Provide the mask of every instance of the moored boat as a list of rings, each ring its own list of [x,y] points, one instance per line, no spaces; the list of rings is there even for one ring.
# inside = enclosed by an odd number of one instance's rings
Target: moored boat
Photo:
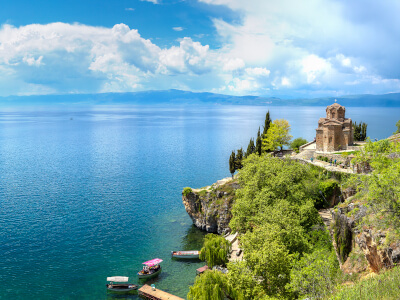
[[[157,258],[143,263],[145,265],[142,270],[137,273],[139,279],[149,279],[157,276],[161,273],[162,269],[160,265],[160,263],[164,260]]]
[[[134,284],[128,283],[127,283],[129,279],[128,277],[120,276],[115,276],[111,277],[107,277],[107,281],[111,282],[108,284],[106,284],[107,288],[109,291],[118,292],[128,292],[139,289],[138,288],[138,286]],[[114,283],[114,282],[118,282],[119,283]]]
[[[200,251],[194,250],[190,250],[192,251],[173,251],[172,250],[171,255],[173,258],[182,259],[199,259],[199,257]]]

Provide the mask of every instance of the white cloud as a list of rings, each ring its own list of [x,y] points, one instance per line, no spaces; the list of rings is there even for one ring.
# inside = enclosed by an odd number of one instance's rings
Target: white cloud
[[[270,75],[270,70],[268,70],[265,68],[255,67],[257,68],[246,68],[245,70],[248,75],[256,77],[264,76],[267,77]]]
[[[281,85],[283,86],[287,86],[287,87],[291,85],[290,80],[286,77],[282,77],[281,81]]]
[[[221,51],[225,53],[225,57],[232,57],[242,60],[246,66],[270,69],[270,81],[264,84],[263,87],[273,86],[276,92],[283,86],[290,86],[293,90],[300,89],[335,91],[342,91],[346,89],[345,82],[356,82],[354,89],[359,93],[369,90],[373,78],[385,78],[394,84],[382,84],[387,87],[394,87],[394,90],[387,89],[386,92],[400,91],[394,80],[400,78],[400,58],[398,54],[400,50],[400,21],[395,12],[400,11],[400,1],[389,0],[381,4],[373,1],[315,0],[304,3],[292,0],[273,1],[267,0],[198,0],[211,5],[225,5],[242,16],[241,22],[229,23],[222,18],[213,20],[214,25],[223,44]],[[284,84],[286,78],[291,85]]]
[[[306,5],[298,1],[290,0],[275,1],[269,0],[198,0],[211,5],[225,5],[241,17],[230,24],[224,17],[212,19],[217,34],[215,38],[220,45],[216,50],[187,36],[168,47],[160,47],[155,39],[144,39],[138,31],[120,23],[110,28],[88,26],[80,24],[53,23],[44,25],[34,24],[18,27],[3,25],[0,29],[0,94],[59,93],[80,92],[120,91],[179,88],[195,91],[216,91],[233,94],[265,94],[272,95],[295,93],[306,93],[318,95],[361,93],[400,92],[400,62],[400,20],[395,13],[400,10],[400,1],[389,0],[379,4],[373,1],[316,0],[308,1]],[[172,27],[177,31],[183,31],[184,27]],[[142,0],[160,4],[156,0]],[[208,33],[197,38],[209,37]]]
[[[110,28],[88,26],[79,24],[52,23],[44,25],[35,24],[18,27],[4,25],[0,30],[0,95],[47,93],[69,93],[73,91],[77,93],[115,92],[165,88],[183,88],[193,90],[209,90],[210,82],[218,88],[222,81],[217,73],[224,66],[220,55],[214,51],[210,51],[209,46],[194,41],[190,38],[184,38],[179,41],[179,45],[162,49],[148,40],[141,37],[137,30],[131,29],[126,24],[118,24]]]
[[[242,59],[238,58],[232,58],[230,59],[225,59],[223,63],[223,71],[231,72],[239,69],[243,69],[245,67],[245,63]]]
[[[325,60],[315,55],[310,55],[306,57],[301,61],[301,67],[302,71],[306,74],[307,79],[307,83],[312,84],[320,84],[320,78],[325,75],[325,73],[330,71],[331,67],[331,65]]]
[[[150,2],[154,4],[159,4],[159,1],[157,0],[141,0],[139,1],[146,2]]]
[[[22,60],[24,61],[22,62],[24,62],[30,66],[40,66],[42,62],[43,56],[39,56],[36,60],[34,57],[30,56],[24,56]]]
[[[136,9],[132,8],[125,8],[126,11],[134,11]]]

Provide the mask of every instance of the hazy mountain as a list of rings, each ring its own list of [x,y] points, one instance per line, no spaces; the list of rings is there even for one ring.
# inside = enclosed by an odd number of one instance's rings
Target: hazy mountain
[[[97,105],[130,104],[138,105],[149,104],[211,104],[228,105],[295,106],[326,106],[332,104],[335,100],[342,105],[350,107],[400,107],[400,93],[395,93],[380,95],[357,95],[338,97],[332,97],[305,99],[282,99],[274,97],[244,96],[233,96],[210,93],[196,93],[178,90],[169,90],[165,91],[151,91],[124,93],[83,94],[51,95],[29,96],[18,96],[0,97],[0,106],[9,106],[62,105]]]

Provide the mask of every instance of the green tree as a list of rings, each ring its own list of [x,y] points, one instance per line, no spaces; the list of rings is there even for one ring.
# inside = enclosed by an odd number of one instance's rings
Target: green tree
[[[203,247],[200,252],[200,259],[207,262],[207,265],[211,268],[216,265],[225,265],[228,261],[228,254],[230,253],[231,245],[224,237],[217,235],[213,234],[209,234],[205,236]]]
[[[200,276],[196,277],[194,285],[189,288],[189,292],[187,296],[188,300],[214,300],[235,299],[240,300],[244,299],[240,290],[240,286],[236,289],[232,286],[228,280],[227,276],[221,272],[216,270],[207,270]]]
[[[280,230],[274,226],[267,226],[260,227],[251,232],[247,232],[241,239],[241,243],[244,253],[244,258],[248,266],[253,272],[255,277],[259,279],[264,291],[269,295],[279,295],[282,297],[286,294],[285,285],[290,281],[290,271],[293,261],[293,255],[290,255],[289,251],[285,245],[280,239],[279,235],[275,234]]]
[[[268,130],[267,135],[262,141],[263,147],[263,151],[269,151],[267,150],[273,151],[280,147],[282,149],[283,146],[288,145],[292,137],[289,133],[291,129],[289,124],[287,120],[282,119],[278,119],[273,121],[273,122]]]
[[[242,168],[243,154],[243,149],[241,148],[237,150],[237,152],[235,160],[235,168],[236,170],[240,170]]]
[[[360,141],[360,134],[361,136],[360,128],[357,124],[357,122],[354,122],[353,125],[353,137],[354,141]]]
[[[235,155],[235,151],[232,151],[231,155],[229,159],[229,170],[232,176],[232,179],[236,170],[235,163],[236,158]]]
[[[262,138],[260,132],[260,127],[258,130],[256,141],[256,153],[260,156],[262,152]]]
[[[247,149],[245,156],[246,158],[250,155],[254,153],[255,153],[256,148],[254,143],[254,139],[252,138],[251,138],[249,143]]]
[[[400,120],[399,121],[398,120],[396,124],[397,130],[392,134],[395,134],[400,133]]]
[[[365,141],[367,137],[367,125],[366,123],[362,123],[361,130],[361,137],[362,141]]]
[[[301,146],[307,143],[307,140],[303,138],[300,137],[295,139],[290,143],[290,146],[293,150],[298,151],[300,146]]]
[[[358,125],[357,122],[354,122],[353,127],[353,137],[355,141],[365,141],[366,137],[367,137],[367,124],[363,122],[360,122]]]
[[[310,173],[312,169],[291,160],[282,160],[277,158],[261,156],[251,155],[244,162],[244,167],[240,170],[239,183],[241,188],[236,191],[236,199],[232,209],[232,218],[229,226],[234,230],[241,232],[245,232],[257,226],[260,222],[264,222],[275,204],[282,201],[288,202],[291,210],[294,209],[293,217],[299,216],[304,216],[303,224],[315,223],[317,212],[313,206],[314,200],[312,199],[313,195],[318,195],[318,183],[313,174]],[[304,206],[304,211],[300,212],[302,206]]]
[[[270,124],[272,123],[272,119],[271,121],[269,110],[266,114],[265,123],[263,129],[263,136],[264,138],[267,134],[268,129],[270,128]]]
[[[400,225],[400,143],[395,143],[385,140],[373,142],[369,138],[364,148],[356,153],[356,157],[352,160],[354,164],[363,165],[369,164],[372,169],[371,175],[367,176],[352,177],[348,184],[357,186],[361,194],[369,200],[370,206],[378,215],[382,215],[384,220]]]
[[[306,253],[300,260],[295,263],[290,275],[291,283],[287,286],[304,297],[308,297],[312,299],[323,299],[329,295],[336,285],[338,281],[338,275],[339,265],[334,250],[327,250],[329,249],[318,249],[311,253]]]
[[[256,279],[255,275],[252,271],[247,265],[246,261],[238,261],[236,262],[232,262],[228,263],[228,280],[231,286],[240,287],[240,291],[242,292],[244,299],[260,299],[264,297],[265,293],[263,288],[261,284]]]

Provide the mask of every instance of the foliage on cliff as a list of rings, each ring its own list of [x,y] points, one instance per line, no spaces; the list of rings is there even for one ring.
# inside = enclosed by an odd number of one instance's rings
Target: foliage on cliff
[[[240,241],[244,254],[244,262],[235,265],[231,263],[228,267],[234,270],[233,274],[228,273],[229,279],[242,287],[246,284],[245,293],[245,298],[260,299],[264,297],[292,298],[298,295],[306,295],[313,296],[321,294],[326,291],[322,284],[316,292],[309,287],[319,278],[329,274],[329,282],[333,285],[335,281],[338,264],[335,259],[329,236],[322,231],[321,220],[314,206],[321,200],[319,184],[328,180],[325,186],[331,186],[332,179],[328,178],[323,171],[308,165],[304,165],[288,159],[286,160],[270,157],[251,155],[244,162],[244,166],[239,173],[239,183],[241,187],[236,193],[236,198],[232,212],[233,216],[230,225],[232,229],[241,233]],[[238,268],[253,279],[245,281],[239,275]],[[315,271],[315,278],[309,275]],[[320,243],[315,236],[324,241]],[[320,259],[314,262],[315,256]],[[304,282],[305,277],[310,280]],[[326,266],[322,267],[323,262]]]
[[[291,160],[263,156],[251,155],[243,161],[243,167],[239,172],[238,180],[241,188],[236,191],[230,227],[240,233],[240,245],[244,253],[244,260],[240,262],[232,262],[227,265],[229,270],[227,274],[218,273],[224,282],[246,299],[295,299],[299,298],[324,299],[332,296],[336,299],[351,299],[360,291],[365,295],[369,295],[362,284],[357,283],[355,288],[341,290],[341,284],[350,277],[339,269],[338,254],[342,262],[350,266],[353,260],[359,262],[361,254],[364,267],[359,270],[365,270],[365,264],[371,265],[371,261],[383,259],[372,252],[387,255],[386,247],[399,247],[400,235],[397,229],[400,222],[400,144],[394,144],[387,141],[372,142],[368,141],[364,149],[357,153],[353,163],[371,165],[373,172],[369,175],[337,176],[333,179],[330,173],[309,165],[303,165]],[[357,189],[358,193],[353,199],[341,204],[335,211],[341,210],[343,219],[335,219],[332,224],[334,236],[337,246],[337,254],[333,249],[330,236],[323,228],[315,207],[321,206],[322,202],[333,196],[342,184]],[[371,291],[372,299],[379,299],[382,295],[394,298],[398,297],[399,291],[388,291],[389,287],[394,288],[400,284],[398,277],[393,276],[393,280],[384,288]],[[355,252],[353,248],[354,242],[363,246]],[[367,284],[372,288],[377,285],[377,280]],[[377,233],[372,232],[377,228],[383,229]],[[369,243],[368,238],[378,239]],[[349,230],[342,233],[338,228]],[[378,261],[384,267],[384,261]]]
[[[244,299],[240,291],[236,289],[232,286],[228,280],[227,276],[221,275],[219,271],[215,271],[206,270],[202,275],[197,277],[193,286],[191,286],[188,295],[188,300],[214,300],[233,299],[240,300]]]
[[[211,268],[216,265],[225,265],[228,261],[228,254],[230,251],[231,246],[229,242],[224,237],[217,235],[213,234],[209,234],[205,236],[205,237],[203,246],[200,253],[200,259],[206,261],[208,266]]]
[[[301,227],[308,228],[317,222],[318,215],[314,207],[315,200],[320,198],[318,187],[318,173],[312,167],[303,165],[291,160],[285,160],[269,157],[261,157],[254,155],[250,155],[245,161],[245,167],[241,170],[239,178],[239,183],[241,187],[236,193],[236,199],[232,210],[233,216],[230,225],[232,229],[243,233],[265,223],[269,223],[282,218],[289,219],[288,223],[298,222]],[[283,212],[281,217],[279,212]]]
[[[348,184],[357,187],[359,193],[358,195],[366,200],[369,207],[372,212],[377,215],[378,219],[387,221],[385,225],[393,224],[400,225],[400,143],[394,143],[387,140],[383,140],[376,142],[372,142],[368,140],[364,148],[355,155],[354,164],[364,165],[369,164],[372,168],[372,173],[367,176],[363,176],[353,177]]]

